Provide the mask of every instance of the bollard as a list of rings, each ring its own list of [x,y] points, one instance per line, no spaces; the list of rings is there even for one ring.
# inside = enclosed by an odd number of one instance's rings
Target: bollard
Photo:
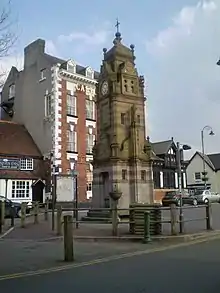
[[[38,224],[39,222],[38,216],[39,212],[39,203],[38,202],[34,202],[34,224]]]
[[[22,203],[21,206],[21,228],[25,228],[25,224],[26,214],[26,203]]]
[[[74,261],[74,257],[73,240],[73,217],[70,215],[65,215],[64,218],[64,261],[69,262]]]
[[[208,230],[212,230],[212,212],[211,205],[209,202],[206,206],[206,229]]]
[[[48,209],[49,203],[47,198],[45,202],[45,206],[44,217],[45,221],[48,221]]]
[[[63,206],[59,205],[57,207],[57,236],[63,235],[62,234],[62,207]]]
[[[12,210],[11,217],[11,227],[14,227],[14,223],[15,213],[14,207]]]
[[[1,223],[3,227],[5,223],[5,200],[2,200],[1,203]]]
[[[145,211],[144,214],[144,236],[143,243],[149,243],[151,241],[150,230],[150,211]]]
[[[171,235],[177,235],[176,226],[177,221],[176,216],[176,210],[177,212],[176,206],[175,204],[171,204],[170,207],[170,215],[171,231]]]
[[[113,200],[115,201],[112,201],[112,235],[114,236],[118,236],[118,214],[117,205],[117,201]]]

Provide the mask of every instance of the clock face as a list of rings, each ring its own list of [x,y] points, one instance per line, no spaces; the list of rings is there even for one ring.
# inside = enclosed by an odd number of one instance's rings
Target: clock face
[[[109,82],[105,81],[102,83],[101,90],[102,95],[106,95],[108,92],[108,83]]]

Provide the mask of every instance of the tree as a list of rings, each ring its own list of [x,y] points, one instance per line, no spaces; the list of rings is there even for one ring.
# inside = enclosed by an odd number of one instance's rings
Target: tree
[[[13,29],[12,15],[11,12],[11,0],[8,0],[7,4],[1,8],[0,9],[0,65],[1,63],[1,59],[6,57],[10,55],[11,51],[11,50],[14,46],[17,39],[17,37]],[[6,75],[6,71],[1,68],[0,69],[0,87],[3,85],[4,79]]]

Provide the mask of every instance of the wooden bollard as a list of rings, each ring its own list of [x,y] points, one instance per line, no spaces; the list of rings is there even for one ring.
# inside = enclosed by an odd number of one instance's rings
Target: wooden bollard
[[[5,200],[2,200],[1,203],[1,221],[2,227],[5,223]]]
[[[59,205],[57,207],[57,234],[58,236],[62,235],[62,207],[63,206]]]
[[[48,199],[46,199],[45,204],[44,217],[45,221],[48,221],[48,212],[49,204]]]
[[[26,213],[26,203],[22,203],[21,206],[21,228],[25,228]]]
[[[206,229],[208,230],[212,230],[212,214],[211,205],[209,202],[206,206]]]
[[[176,226],[177,221],[176,206],[175,204],[171,204],[170,207],[170,217],[171,231],[171,235],[177,235]]]
[[[65,215],[64,218],[64,261],[69,262],[74,261],[74,256],[73,239],[73,219],[72,215]]]
[[[39,211],[39,203],[38,202],[34,202],[34,224],[38,224],[39,222],[39,217],[38,219]]]

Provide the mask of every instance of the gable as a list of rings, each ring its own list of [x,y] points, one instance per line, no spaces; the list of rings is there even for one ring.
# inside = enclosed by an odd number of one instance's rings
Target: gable
[[[187,170],[193,169],[196,172],[202,172],[203,170],[203,158],[201,153],[200,152],[196,152],[191,158],[187,166]],[[212,163],[206,155],[205,158],[205,165],[208,172],[208,169],[213,172],[215,171],[215,169]]]

